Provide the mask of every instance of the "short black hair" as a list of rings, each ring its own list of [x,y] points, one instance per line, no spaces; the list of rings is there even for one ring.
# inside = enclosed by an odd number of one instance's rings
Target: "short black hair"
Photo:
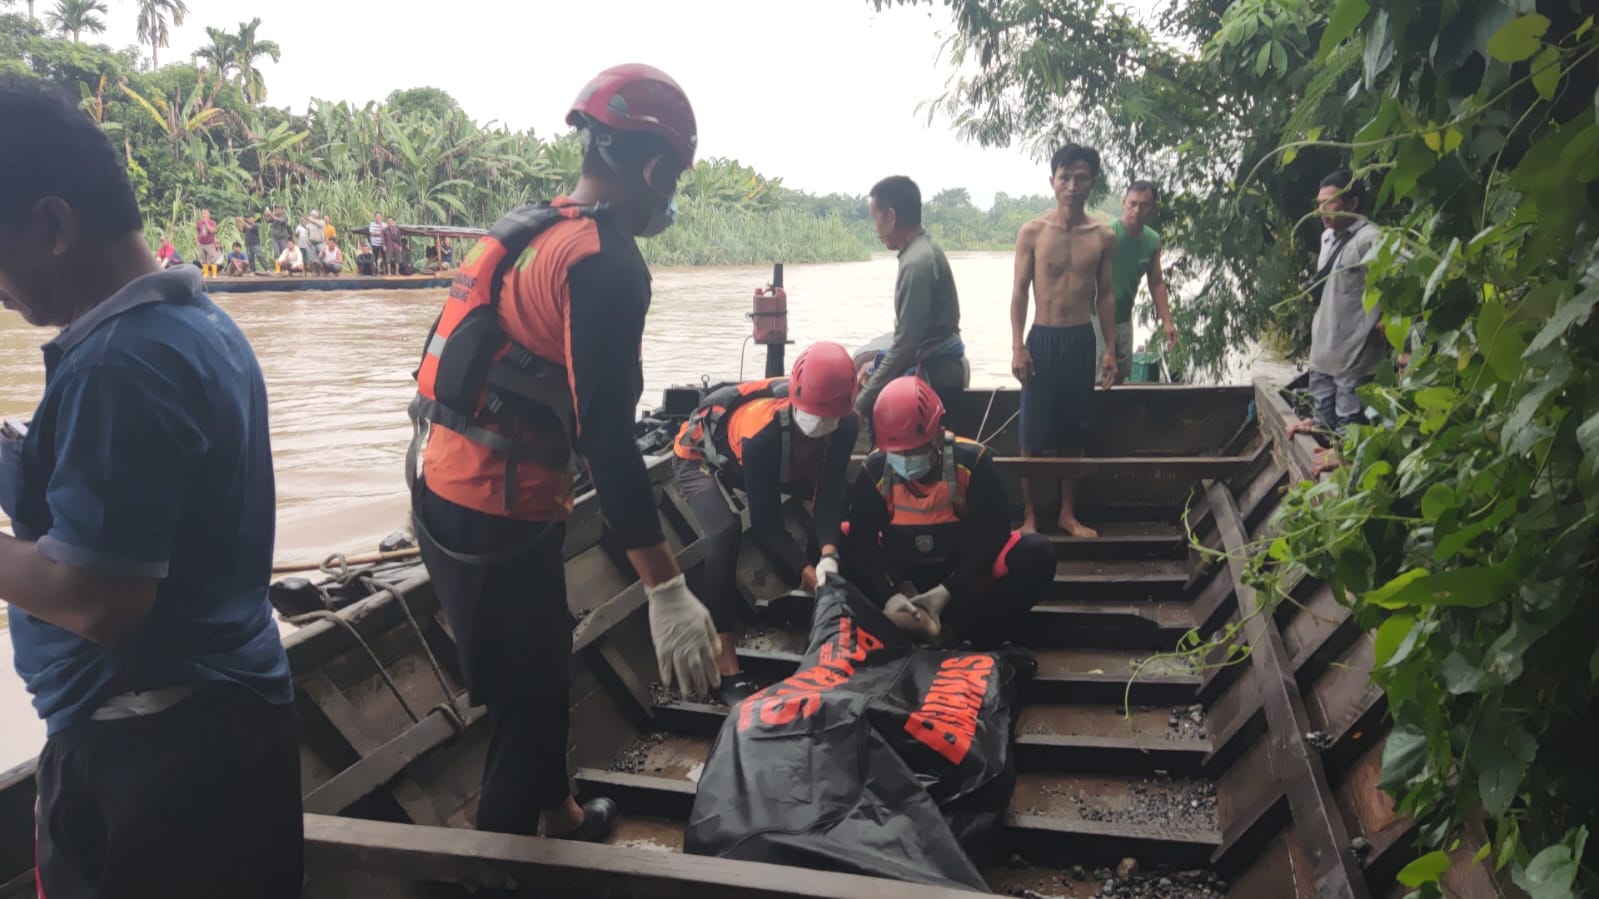
[[[237,248],[241,247],[241,243],[237,241],[236,241],[231,245],[235,248]]]
[[[882,179],[871,188],[869,197],[875,200],[880,208],[895,210],[897,223],[908,227],[919,227],[922,223],[922,197],[918,185],[909,177],[901,175],[894,175]]]
[[[1155,202],[1159,202],[1160,196],[1158,188],[1152,181],[1146,180],[1134,180],[1129,185],[1124,195],[1136,192],[1150,192]]]
[[[142,230],[142,216],[122,158],[99,126],[78,108],[77,101],[46,82],[29,76],[10,74],[0,77],[0,155],[0,224],[17,227],[42,198],[59,197],[81,216],[86,230],[118,238]]]
[[[1363,192],[1361,184],[1349,169],[1338,169],[1322,178],[1319,187],[1336,187],[1343,194],[1353,198],[1358,201],[1363,199]]]
[[[1052,178],[1062,168],[1079,161],[1087,162],[1090,168],[1091,174],[1096,178],[1100,175],[1101,161],[1098,152],[1093,148],[1072,143],[1068,143],[1059,148],[1052,156],[1050,166],[1050,174]]]

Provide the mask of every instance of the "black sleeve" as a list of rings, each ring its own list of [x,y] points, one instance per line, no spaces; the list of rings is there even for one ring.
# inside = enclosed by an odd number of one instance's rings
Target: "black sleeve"
[[[887,508],[867,467],[864,463],[859,470],[851,491],[848,515],[849,529],[841,548],[841,565],[849,571],[855,586],[881,606],[895,591],[887,570],[879,536],[888,524]]]
[[[1009,538],[1011,532],[1008,503],[1002,481],[988,452],[980,455],[971,472],[967,494],[967,506],[962,521],[961,553],[953,571],[944,584],[954,598],[959,598],[989,569]]]
[[[664,538],[649,477],[634,438],[634,412],[642,392],[642,373],[639,350],[650,298],[647,277],[642,268],[596,254],[573,265],[568,272],[570,299],[568,318],[569,352],[578,425],[578,450],[587,462],[607,524],[625,549],[641,548],[661,543]]]
[[[789,533],[785,525],[782,507],[781,424],[775,417],[765,428],[743,442],[741,464],[750,517],[750,534],[782,572],[797,579],[801,572],[809,563],[805,552]]]
[[[848,463],[859,433],[859,418],[851,413],[841,418],[836,430],[829,436],[818,473],[813,508],[816,538],[819,546],[833,545],[838,546],[840,541],[840,526],[844,512]]]

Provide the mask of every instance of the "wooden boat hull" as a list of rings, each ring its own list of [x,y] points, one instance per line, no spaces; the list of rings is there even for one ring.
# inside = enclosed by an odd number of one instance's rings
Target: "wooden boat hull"
[[[453,276],[439,277],[423,275],[407,276],[364,276],[360,275],[318,276],[273,275],[269,276],[222,277],[205,279],[205,288],[208,294],[309,291],[342,291],[446,289],[453,283]]]
[[[999,859],[984,872],[995,892],[1025,896],[1097,896],[1121,859],[1136,859],[1154,893],[1258,898],[1396,896],[1393,876],[1410,859],[1413,828],[1375,787],[1385,731],[1381,692],[1370,686],[1371,646],[1325,584],[1306,578],[1274,616],[1254,615],[1257,595],[1240,579],[1248,542],[1266,534],[1283,486],[1307,464],[1309,449],[1284,434],[1291,412],[1266,388],[1129,388],[1112,392],[1102,446],[1118,455],[1050,465],[1107,479],[1098,507],[1109,520],[1099,541],[1053,538],[1060,563],[1051,593],[1035,607],[1027,643],[1041,670],[1023,691],[1016,741],[1018,776]],[[680,701],[657,690],[643,591],[607,537],[592,495],[579,500],[564,546],[574,631],[570,767],[580,794],[614,796],[625,812],[611,846],[589,846],[471,831],[487,735],[478,710],[465,706],[452,640],[422,567],[391,565],[328,587],[329,610],[314,612],[286,641],[296,680],[307,818],[308,898],[465,896],[464,888],[524,887],[541,896],[683,897],[806,896],[847,899],[906,895],[907,885],[878,879],[683,855],[680,850],[697,771],[728,710],[718,705]],[[795,672],[808,611],[749,540],[739,565],[739,582],[759,622],[740,641],[744,668],[759,679],[776,680]],[[0,779],[0,880],[21,896],[31,890],[32,769],[25,765]],[[1199,670],[1160,655],[1193,631],[1205,634],[1241,620],[1254,651],[1242,663]],[[650,467],[668,540],[692,578],[704,553],[697,525],[660,458]],[[958,415],[992,415],[1011,399],[968,394]],[[1490,884],[1459,877],[1452,895],[1492,896]],[[963,895],[917,886],[918,897]],[[1356,835],[1369,843],[1363,855],[1350,847]],[[790,504],[796,528],[806,511]]]

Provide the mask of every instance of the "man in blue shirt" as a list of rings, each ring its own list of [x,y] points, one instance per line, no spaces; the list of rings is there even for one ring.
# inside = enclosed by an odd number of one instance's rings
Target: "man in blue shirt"
[[[0,536],[0,596],[8,605],[15,664],[49,733],[38,763],[38,873],[42,894],[51,897],[239,897],[283,899],[300,895],[302,862],[299,766],[289,667],[267,600],[274,532],[275,502],[264,383],[251,349],[233,321],[205,296],[197,268],[160,271],[141,233],[141,216],[117,151],[75,103],[33,79],[0,80],[0,301],[36,325],[62,329],[45,347],[45,392],[31,423],[6,423],[0,463],[0,505],[12,519],[16,537]]]

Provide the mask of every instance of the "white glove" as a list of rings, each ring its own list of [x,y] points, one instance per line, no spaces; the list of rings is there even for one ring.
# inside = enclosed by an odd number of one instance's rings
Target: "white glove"
[[[815,564],[816,580],[818,588],[826,584],[829,577],[839,577],[839,563],[836,555],[828,555],[823,557]]]
[[[719,638],[711,615],[704,605],[687,587],[683,574],[647,589],[650,627],[662,683],[670,690],[675,683],[683,696],[699,696],[720,685],[721,677],[716,665],[716,650]]]
[[[944,585],[939,585],[924,592],[910,598],[910,602],[925,611],[936,621],[941,617],[942,612],[952,597],[949,591]]]
[[[928,640],[936,639],[940,631],[939,623],[935,618],[928,616],[926,612],[902,594],[896,594],[886,602],[883,610],[886,616],[901,630]]]

